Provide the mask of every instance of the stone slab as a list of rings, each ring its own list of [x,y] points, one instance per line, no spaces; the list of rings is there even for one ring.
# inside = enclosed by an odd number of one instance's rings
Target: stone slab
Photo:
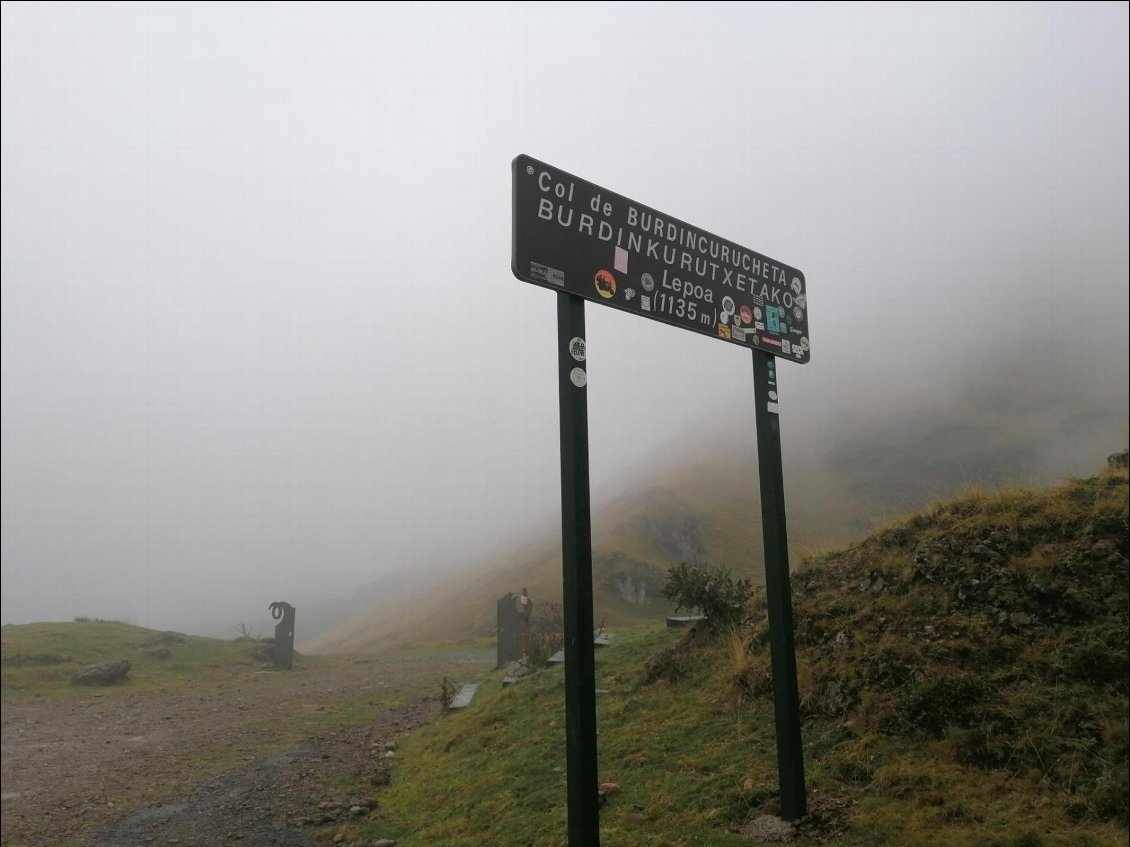
[[[448,707],[453,710],[465,708],[469,705],[477,692],[478,684],[472,683],[463,685],[459,691],[452,699]]]
[[[668,628],[677,628],[688,627],[699,621],[704,620],[706,616],[699,615],[695,616],[674,616],[666,618],[666,624]]]

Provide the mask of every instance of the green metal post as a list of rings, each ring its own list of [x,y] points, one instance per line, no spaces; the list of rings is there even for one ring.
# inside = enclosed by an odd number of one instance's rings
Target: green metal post
[[[585,347],[584,299],[574,295],[558,293],[558,333],[564,609],[565,648],[568,847],[599,847],[599,830],[592,577],[591,531]]]
[[[778,389],[774,354],[753,350],[758,458],[764,547],[765,581],[769,623],[778,766],[780,787],[781,817],[787,821],[794,821],[806,813],[806,796],[800,720],[784,497],[779,417],[777,413]]]

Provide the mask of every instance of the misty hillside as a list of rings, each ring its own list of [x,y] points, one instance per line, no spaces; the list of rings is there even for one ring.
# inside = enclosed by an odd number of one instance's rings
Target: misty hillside
[[[742,492],[734,482],[712,478],[710,487],[699,486],[701,478],[692,472],[683,479],[656,480],[644,490],[616,500],[594,512],[594,588],[597,619],[616,624],[662,617],[670,608],[658,593],[667,565],[681,560],[729,562],[744,572],[752,572],[760,556],[755,550],[761,539],[757,521],[741,521],[741,515],[757,507],[750,491]],[[409,602],[379,599],[368,612],[301,644],[304,650],[319,652],[354,652],[384,647],[400,641],[433,641],[494,633],[496,598],[526,587],[536,603],[560,603],[561,595],[560,535],[552,533],[477,573],[449,575],[445,581],[412,597]],[[724,504],[717,500],[731,494],[733,498]]]
[[[928,844],[937,847],[1105,847],[1127,843],[1128,572],[1127,475],[1122,469],[1048,488],[1021,488],[942,501],[845,548],[812,559],[794,575],[797,647],[809,811],[788,834],[797,846],[873,847]],[[784,843],[768,836],[780,832],[771,686],[764,605],[755,602],[745,628],[716,635],[642,626],[618,632],[613,648],[597,651],[598,780],[616,785],[600,813],[602,837],[618,845]],[[564,844],[563,668],[549,667],[504,688],[501,670],[482,678],[474,705],[415,732],[399,749],[389,788],[371,819],[340,831],[350,838],[390,836],[409,844],[478,845],[489,831],[491,844]]]
[[[974,485],[990,489],[1011,484],[1040,484],[1095,467],[1122,438],[1123,417],[1116,397],[1088,408],[1086,427],[1074,419],[1081,411],[1047,406],[1047,391],[1063,390],[1062,377],[1041,384],[1026,363],[1009,360],[933,404],[890,410],[881,423],[845,428],[833,438],[814,439],[813,449],[785,451],[789,544],[793,561],[860,537],[883,523]],[[668,450],[641,464],[615,484],[622,494],[605,501],[594,495],[593,520],[594,598],[596,619],[613,625],[662,618],[670,609],[658,592],[667,567],[681,561],[708,562],[761,582],[761,525],[755,452],[749,432],[721,431],[704,446],[673,461]],[[399,642],[459,638],[493,633],[496,598],[526,586],[536,602],[561,602],[560,536],[555,520],[547,520],[543,531],[486,561],[445,564],[432,572],[410,571],[383,578],[342,603],[315,606],[315,619],[301,626],[300,639],[303,650],[333,652],[375,649]],[[1009,379],[1018,380],[1032,390],[1004,390]],[[803,431],[812,425],[799,420],[794,428]]]
[[[1088,473],[1112,450],[1126,445],[1127,423],[1125,362],[1109,362],[1077,373],[1063,357],[1050,356],[1036,342],[1007,351],[999,351],[981,367],[961,377],[949,390],[924,390],[912,398],[892,400],[880,414],[841,425],[835,437],[821,437],[821,472],[867,503],[903,513],[971,486],[1047,485],[1071,474]]]

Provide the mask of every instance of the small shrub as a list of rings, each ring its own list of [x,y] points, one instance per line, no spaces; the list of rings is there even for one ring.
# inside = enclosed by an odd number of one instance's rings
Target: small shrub
[[[1118,627],[1097,628],[1091,637],[1078,643],[1067,646],[1061,653],[1062,676],[1068,681],[1088,683],[1113,683],[1122,682],[1121,688],[1125,691],[1128,672],[1128,658],[1125,637]]]
[[[940,675],[926,680],[908,690],[898,703],[897,714],[902,723],[913,730],[939,739],[948,727],[970,728],[976,723],[979,716],[979,708],[989,694],[988,687],[984,681],[974,676]]]
[[[547,603],[537,605],[530,618],[523,640],[523,651],[530,667],[545,667],[548,663],[548,659],[564,646],[564,628],[562,608],[559,604]]]
[[[1130,778],[1124,763],[1122,767],[1115,767],[1094,782],[1088,793],[1096,814],[1102,819],[1114,821],[1121,821],[1124,825],[1130,815]]]
[[[441,709],[444,713],[448,712],[451,703],[458,691],[457,687],[444,676],[440,683],[440,697]]]
[[[650,684],[661,681],[674,682],[684,675],[689,668],[692,659],[680,645],[662,651],[648,658],[645,663],[645,683]]]
[[[741,623],[746,614],[753,593],[753,587],[749,580],[734,580],[728,569],[706,565],[690,565],[684,562],[669,569],[662,588],[662,595],[674,603],[677,610],[697,611],[706,616],[708,627],[717,633]]]
[[[959,762],[978,768],[987,769],[1004,767],[1012,757],[1014,753],[1010,738],[1005,735],[992,733],[982,726],[971,729],[956,731],[949,740]]]

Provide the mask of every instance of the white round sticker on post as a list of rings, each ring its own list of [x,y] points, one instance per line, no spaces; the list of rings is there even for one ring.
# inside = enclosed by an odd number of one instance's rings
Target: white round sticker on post
[[[581,362],[585,360],[586,356],[586,343],[584,339],[579,337],[573,337],[569,343],[568,347],[570,354],[575,361]]]
[[[576,387],[581,388],[585,387],[587,380],[587,375],[584,369],[577,367],[572,369],[570,376],[571,381]]]

